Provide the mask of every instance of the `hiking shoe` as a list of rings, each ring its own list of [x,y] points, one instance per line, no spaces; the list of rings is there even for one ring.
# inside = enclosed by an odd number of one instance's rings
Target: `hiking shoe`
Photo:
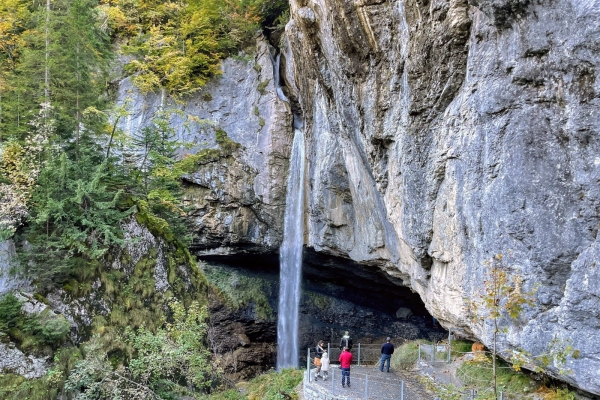
[[[347,385],[349,389],[351,386],[349,383],[348,385]]]

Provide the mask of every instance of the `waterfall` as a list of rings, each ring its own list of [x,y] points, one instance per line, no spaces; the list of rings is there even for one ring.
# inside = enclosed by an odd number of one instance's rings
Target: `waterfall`
[[[16,252],[14,243],[11,238],[5,241],[0,241],[0,297],[4,294],[20,288],[26,287],[29,285],[29,281],[19,274],[10,273],[13,266],[13,259],[15,258]]]
[[[299,355],[298,332],[298,324],[301,283],[302,256],[304,237],[304,186],[305,164],[305,148],[302,118],[298,115],[294,115],[293,121],[294,133],[287,186],[283,241],[280,250],[280,285],[277,334],[278,338],[277,366],[278,370],[298,367]],[[273,67],[273,77],[277,98],[289,104],[289,100],[285,95],[281,86],[280,69],[280,53],[275,57],[271,56]]]
[[[280,286],[278,320],[278,347],[277,366],[279,370],[298,366],[299,353],[298,342],[298,323],[301,275],[304,228],[303,216],[304,212],[304,182],[305,154],[304,134],[302,129],[295,129],[287,187],[283,242],[280,251]]]
[[[273,66],[273,74],[274,84],[276,91],[277,97],[284,102],[289,103],[289,99],[285,95],[281,86],[280,69],[280,54],[276,54],[278,55],[274,59],[271,54],[271,59]]]

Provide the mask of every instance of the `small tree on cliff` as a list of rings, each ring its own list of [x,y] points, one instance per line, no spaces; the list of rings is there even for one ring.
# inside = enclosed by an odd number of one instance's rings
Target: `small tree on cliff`
[[[508,274],[509,268],[503,263],[503,254],[498,254],[484,263],[486,270],[486,275],[483,285],[473,300],[468,302],[475,321],[491,321],[493,329],[492,334],[492,362],[494,395],[497,399],[497,346],[499,335],[507,333],[508,328],[505,324],[508,320],[516,320],[526,306],[533,305],[535,290],[523,291],[523,277],[519,274]]]

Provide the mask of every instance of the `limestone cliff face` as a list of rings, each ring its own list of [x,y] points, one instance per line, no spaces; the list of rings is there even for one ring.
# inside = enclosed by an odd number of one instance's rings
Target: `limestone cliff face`
[[[572,345],[582,353],[578,359],[569,359],[565,369],[550,364],[548,372],[585,390],[600,394],[600,352],[594,340],[600,327],[600,286],[598,226],[600,219],[600,80],[600,1],[461,0],[291,0],[292,18],[286,28],[283,69],[290,99],[302,109],[308,145],[306,245],[320,253],[343,256],[398,277],[420,294],[430,312],[447,327],[491,345],[491,326],[471,321],[464,299],[475,296],[484,278],[484,262],[496,253],[503,253],[511,274],[523,275],[527,289],[539,283],[535,304],[503,334],[499,348],[506,357],[512,349],[524,349],[534,355],[544,353],[553,338]]]
[[[185,177],[187,202],[192,210],[191,217],[195,233],[192,251],[198,255],[217,254],[231,254],[247,252],[260,253],[277,251],[282,238],[287,169],[292,140],[292,114],[288,105],[277,98],[273,77],[273,66],[266,40],[257,39],[255,54],[223,60],[221,75],[214,79],[193,96],[175,100],[163,94],[141,94],[133,87],[129,78],[119,84],[119,100],[129,111],[129,117],[120,124],[128,134],[135,135],[161,112],[167,112],[178,139],[191,145],[184,151],[189,154],[213,149],[216,153],[210,153],[193,174]],[[234,152],[224,152],[219,143],[218,133],[226,135],[229,140],[240,145]]]

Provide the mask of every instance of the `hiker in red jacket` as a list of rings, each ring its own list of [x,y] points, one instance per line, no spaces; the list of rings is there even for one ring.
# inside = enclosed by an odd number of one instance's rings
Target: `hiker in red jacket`
[[[347,379],[347,385],[350,389],[350,370],[352,359],[352,355],[348,349],[348,347],[344,347],[342,352],[339,357],[339,360],[342,372],[342,387],[345,387],[346,381]]]

